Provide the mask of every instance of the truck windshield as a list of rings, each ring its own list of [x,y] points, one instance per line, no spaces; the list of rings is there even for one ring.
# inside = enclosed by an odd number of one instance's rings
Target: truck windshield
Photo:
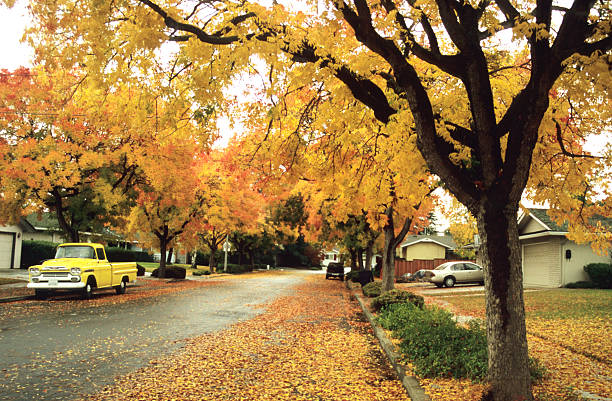
[[[61,246],[57,248],[55,258],[78,258],[95,259],[94,252],[94,248],[89,246]]]

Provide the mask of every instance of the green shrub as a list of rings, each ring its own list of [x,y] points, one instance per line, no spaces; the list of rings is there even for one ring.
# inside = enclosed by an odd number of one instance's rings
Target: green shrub
[[[116,247],[105,247],[107,258],[110,262],[153,262],[153,256],[145,252],[141,251],[137,251]]]
[[[577,281],[579,282],[574,282],[566,284],[565,287],[567,288],[584,289],[588,289],[597,288],[595,284],[593,282],[589,281]]]
[[[170,266],[165,268],[165,278],[185,279],[186,275],[186,269],[185,269],[181,267],[174,266]],[[153,271],[151,275],[154,277],[159,277],[159,268],[158,268],[154,270]]]
[[[250,265],[244,265],[232,264],[228,263],[227,266],[227,272],[233,274],[238,274],[250,271],[252,271],[252,269]],[[222,266],[220,266],[218,270],[222,270]]]
[[[375,298],[372,303],[372,308],[376,311],[386,307],[391,304],[401,303],[405,303],[409,302],[422,309],[424,305],[424,299],[422,296],[414,294],[410,292],[397,289],[394,289],[383,293]]]
[[[442,377],[469,378],[480,382],[487,376],[487,352],[486,335],[483,329],[473,322],[468,328],[458,326],[449,312],[437,308],[431,309],[427,308],[422,309],[411,303],[400,303],[390,305],[382,311],[379,321],[382,326],[393,331],[393,335],[401,339],[400,352],[407,357],[414,364],[416,374],[425,377]]]
[[[144,276],[146,271],[145,267],[141,266],[142,265],[137,264],[137,276]]]
[[[34,241],[24,240],[22,243],[22,249],[21,262],[20,266],[22,269],[26,269],[31,266],[40,264],[45,260],[52,259],[54,258],[56,249],[58,244],[52,242],[42,241]]]
[[[584,266],[584,271],[588,274],[591,281],[595,284],[596,288],[608,289],[612,289],[612,264],[600,263],[592,263]]]
[[[347,281],[349,280],[356,283],[357,282],[359,281],[359,271],[357,270],[352,270],[345,274],[345,278]]]
[[[205,272],[209,272],[208,271],[198,270],[194,270],[192,273],[193,276],[200,276],[204,274]],[[210,272],[209,273],[210,275]]]
[[[362,289],[364,295],[371,298],[376,297],[377,297],[381,294],[382,288],[382,283],[380,282],[370,282],[363,286]]]
[[[466,378],[476,381],[481,381],[486,378],[488,369],[487,354],[487,343],[485,329],[476,321],[472,321],[465,327],[458,325],[450,312],[436,307],[431,308],[425,307],[421,308],[410,302],[390,304],[380,312],[377,318],[378,323],[386,329],[391,330],[394,337],[400,339],[400,353],[411,361],[417,374],[424,377],[443,377]],[[540,380],[545,374],[545,369],[537,359],[530,358],[529,365],[532,381]]]
[[[211,271],[210,270],[206,270],[202,272],[204,273],[202,274],[207,275],[211,275]]]

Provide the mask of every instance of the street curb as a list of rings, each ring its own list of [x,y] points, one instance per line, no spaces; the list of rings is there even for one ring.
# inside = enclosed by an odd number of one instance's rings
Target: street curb
[[[431,401],[430,397],[426,394],[424,390],[420,385],[416,377],[407,375],[406,372],[406,368],[401,364],[399,354],[395,351],[395,347],[381,327],[375,322],[375,318],[367,308],[362,299],[361,296],[350,288],[347,281],[347,287],[358,302],[364,314],[370,323],[377,338],[383,350],[397,374],[408,395],[412,401]]]
[[[32,295],[29,295],[25,296],[18,296],[14,297],[0,298],[0,303],[5,303],[18,301],[34,299],[34,296]]]

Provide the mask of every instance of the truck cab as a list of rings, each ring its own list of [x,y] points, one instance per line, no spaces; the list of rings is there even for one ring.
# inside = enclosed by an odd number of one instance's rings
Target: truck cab
[[[37,298],[43,298],[57,291],[80,291],[83,298],[87,299],[91,298],[92,290],[114,287],[117,293],[121,294],[125,292],[127,284],[135,281],[137,270],[136,264],[128,262],[118,263],[110,263],[107,259],[103,245],[94,243],[66,243],[58,246],[54,259],[44,261],[41,265],[29,267],[29,282],[27,287],[34,289]]]

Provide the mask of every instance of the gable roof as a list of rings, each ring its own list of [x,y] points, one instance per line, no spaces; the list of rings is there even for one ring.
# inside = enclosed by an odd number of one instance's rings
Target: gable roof
[[[418,243],[435,243],[448,249],[455,249],[457,246],[453,240],[451,236],[443,235],[445,236],[427,235],[412,235],[407,237],[400,245],[400,248],[411,246]]]
[[[32,226],[38,229],[51,230],[61,230],[59,224],[55,215],[51,213],[47,212],[39,213],[34,213],[27,216],[25,218]]]

